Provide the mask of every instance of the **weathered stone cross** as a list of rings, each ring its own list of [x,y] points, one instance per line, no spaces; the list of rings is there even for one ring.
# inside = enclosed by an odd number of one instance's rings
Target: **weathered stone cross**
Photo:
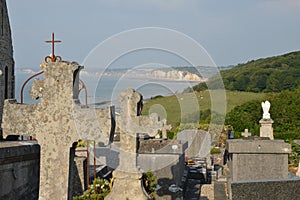
[[[141,180],[142,174],[137,167],[137,134],[141,133],[145,133],[151,136],[155,136],[158,131],[162,129],[164,124],[163,121],[160,121],[158,116],[155,112],[149,116],[140,116],[142,106],[140,105],[142,102],[142,95],[133,89],[129,88],[123,92],[119,95],[120,109],[120,116],[117,120],[120,130],[120,144],[119,165],[113,174],[115,179],[114,184],[112,191],[105,199],[108,200],[114,200],[118,199],[123,200],[135,200],[148,199],[142,189],[141,184]]]
[[[241,135],[244,137],[248,137],[252,135],[251,134],[248,130],[249,129],[245,129],[243,133],[242,131]]]
[[[79,72],[83,67],[74,62],[57,61],[55,62],[44,62],[40,65],[44,72],[44,80],[35,80],[30,90],[31,96],[35,99],[38,97],[42,97],[39,103],[31,105],[19,104],[14,100],[6,100],[4,106],[2,127],[4,136],[11,135],[30,135],[37,139],[41,147],[39,200],[64,199],[72,198],[68,195],[69,163],[70,149],[75,141],[80,139],[85,140],[100,140],[106,144],[108,137],[102,134],[100,129],[99,122],[95,116],[100,115],[94,110],[81,107],[77,100],[79,91]],[[110,122],[109,111],[104,121]]]

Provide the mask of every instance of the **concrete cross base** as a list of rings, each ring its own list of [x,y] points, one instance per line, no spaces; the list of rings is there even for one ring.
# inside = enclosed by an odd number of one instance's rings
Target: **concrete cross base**
[[[268,137],[272,140],[274,140],[273,130],[272,125],[274,121],[271,119],[261,119],[259,122],[261,126],[260,129],[260,137]]]
[[[106,200],[117,200],[115,199],[122,200],[148,200],[149,198],[145,191],[143,190],[141,181],[142,173],[134,173],[118,171],[114,171],[113,176],[115,178],[112,190],[109,194],[105,199]]]

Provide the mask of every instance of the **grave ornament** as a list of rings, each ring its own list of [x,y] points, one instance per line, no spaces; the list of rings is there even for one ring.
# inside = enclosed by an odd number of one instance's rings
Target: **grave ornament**
[[[252,135],[251,134],[248,130],[249,129],[245,129],[243,133],[242,131],[241,135],[244,137],[248,137]]]
[[[263,111],[263,116],[261,120],[259,121],[261,126],[260,127],[260,137],[267,137],[271,139],[272,141],[274,138],[272,125],[274,121],[271,119],[269,111],[271,105],[269,101],[266,101],[261,103]]]
[[[270,119],[270,115],[269,110],[271,105],[269,101],[266,101],[261,103],[263,111],[263,119]]]

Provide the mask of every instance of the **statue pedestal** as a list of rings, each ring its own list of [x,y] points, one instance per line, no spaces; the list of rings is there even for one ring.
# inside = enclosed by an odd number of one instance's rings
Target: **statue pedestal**
[[[272,125],[274,121],[271,119],[261,119],[259,122],[261,126],[260,129],[260,137],[267,137],[271,139],[272,140],[274,140],[273,132],[273,128]]]
[[[114,182],[112,190],[106,198],[105,196],[105,200],[147,200],[149,199],[145,191],[143,190],[141,181],[142,173],[135,173],[123,172],[117,170],[113,172]]]

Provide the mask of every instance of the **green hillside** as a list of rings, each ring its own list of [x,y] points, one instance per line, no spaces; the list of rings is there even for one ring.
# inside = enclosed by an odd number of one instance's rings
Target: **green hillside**
[[[272,57],[249,61],[248,63],[244,64],[240,64],[228,70],[222,71],[221,72],[222,79],[227,90],[239,91],[258,92],[279,92],[285,90],[292,90],[300,86],[300,51],[296,52],[293,52],[279,56]],[[193,87],[194,90],[199,91],[206,89],[207,87],[205,83],[202,83]],[[212,86],[219,84],[214,84],[214,76],[209,80]],[[211,89],[217,89],[216,87]]]
[[[181,99],[188,99],[192,100],[196,99],[200,108],[200,125],[206,124],[210,124],[211,112],[211,99],[210,92],[207,90],[202,92],[186,93],[164,97],[160,96],[152,98],[145,103],[143,109],[143,114],[146,115],[150,114],[151,112],[155,112],[159,114],[163,118],[167,117],[167,122],[173,126],[173,130],[178,127],[180,123],[185,123],[185,121],[193,121],[194,117],[197,121],[197,116],[199,116],[199,112],[196,111],[192,101],[191,103],[187,102],[183,105],[180,104]],[[241,92],[233,91],[226,91],[226,101],[227,113],[236,106],[241,105],[246,102],[253,100],[261,100],[265,98],[265,94],[261,93]],[[182,113],[183,107],[186,114]]]

